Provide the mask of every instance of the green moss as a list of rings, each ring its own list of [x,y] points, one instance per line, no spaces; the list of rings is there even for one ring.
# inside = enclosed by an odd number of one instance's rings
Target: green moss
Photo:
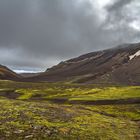
[[[140,99],[140,87],[136,87],[138,86],[134,87],[110,87],[99,89],[98,88],[97,92],[92,92],[94,93],[92,94],[82,94],[84,95],[79,94],[79,96],[74,96],[69,99],[72,100],[98,100],[113,99],[111,100],[116,99],[124,99],[133,98],[137,98],[139,97]],[[89,90],[90,93],[92,93],[91,91]]]
[[[123,105],[101,105],[97,106],[81,105],[59,104],[55,104],[47,100],[60,99],[65,98],[69,100],[94,100],[115,99],[140,98],[140,86],[122,87],[101,87],[93,85],[80,85],[67,83],[55,83],[51,84],[47,83],[23,83],[8,81],[0,82],[0,88],[2,92],[6,92],[12,89],[19,95],[18,100],[11,100],[6,98],[0,97],[0,139],[6,139],[11,140],[15,139],[20,140],[24,139],[55,140],[77,140],[75,139],[84,140],[136,140],[140,139],[139,120],[140,122],[140,108],[139,104]],[[40,101],[33,101],[34,97]]]

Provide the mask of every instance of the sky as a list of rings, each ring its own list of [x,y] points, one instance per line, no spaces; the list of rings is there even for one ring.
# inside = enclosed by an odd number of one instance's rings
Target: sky
[[[60,62],[86,53],[104,49],[114,47],[121,44],[128,43],[140,42],[140,0],[0,0],[0,64],[5,65],[14,70],[18,72],[35,71],[43,71],[50,67],[59,63]]]

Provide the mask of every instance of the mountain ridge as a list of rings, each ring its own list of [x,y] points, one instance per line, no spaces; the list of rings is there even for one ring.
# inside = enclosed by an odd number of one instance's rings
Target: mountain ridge
[[[60,62],[59,64],[52,67],[48,69],[44,72],[32,74],[20,74],[22,75],[17,74],[8,68],[4,66],[0,65],[0,79],[13,80],[29,82],[70,82],[74,83],[91,84],[110,84],[131,85],[140,85],[140,43],[136,43],[134,44],[128,44],[120,45],[116,47],[104,50],[92,52],[64,61]]]
[[[22,78],[22,76],[16,73],[7,67],[2,65],[0,65],[0,79],[3,80],[18,80]]]
[[[130,57],[131,57],[140,50],[140,43],[136,43],[134,44],[130,44],[123,46],[121,45],[117,47],[109,49],[93,52],[85,54],[75,58],[70,59],[66,61],[60,63],[48,69],[43,73],[37,76],[33,77],[32,78],[33,81],[45,81],[52,82],[65,81],[69,81],[81,83],[101,83],[101,81],[104,83],[111,83],[126,84],[130,84],[135,85],[140,84],[140,78],[137,78],[136,75],[139,77],[140,69],[140,58],[139,56],[135,56],[130,61]],[[119,78],[117,78],[118,73],[123,75],[123,76]],[[131,64],[132,66],[134,68],[131,68]]]

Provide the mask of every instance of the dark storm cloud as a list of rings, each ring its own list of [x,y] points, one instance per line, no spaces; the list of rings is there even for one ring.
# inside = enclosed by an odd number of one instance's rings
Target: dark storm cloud
[[[109,29],[112,29],[111,32],[118,37],[118,40],[115,40],[120,42],[121,45],[121,43],[130,42],[134,42],[139,40],[140,32],[139,28],[140,26],[138,24],[136,25],[135,23],[139,23],[140,21],[140,16],[139,18],[140,10],[140,1],[136,0],[116,0],[113,4],[106,7],[107,13],[109,13],[107,18],[105,22],[106,26],[112,27]]]
[[[112,12],[113,11],[117,11],[120,12],[117,10],[122,10],[123,7],[127,5],[133,1],[135,0],[117,0],[111,5],[107,6],[108,8],[107,7],[108,11]]]
[[[116,0],[114,3],[108,6],[106,6],[106,9],[108,13],[110,13],[108,16],[107,20],[106,21],[107,25],[108,23],[111,24],[116,25],[128,22],[131,22],[129,21],[133,19],[130,19],[134,17],[131,15],[131,11],[129,11],[130,9],[129,10],[125,7],[128,6],[130,4],[131,4],[132,1],[135,1],[133,0]]]
[[[107,48],[126,42],[130,41],[132,42],[139,39],[139,31],[135,29],[131,25],[132,21],[139,21],[137,14],[140,13],[138,10],[140,8],[133,5],[139,1],[131,0],[116,0],[112,1],[103,7],[100,7],[96,1],[97,0],[1,0],[0,3],[0,63],[11,67],[15,69],[32,69],[36,68],[41,69],[45,69],[50,66],[56,64],[61,61],[84,53],[96,50]],[[129,16],[127,11],[131,9],[131,11],[135,10],[137,12],[129,12]],[[98,0],[101,1],[107,1],[105,0]]]

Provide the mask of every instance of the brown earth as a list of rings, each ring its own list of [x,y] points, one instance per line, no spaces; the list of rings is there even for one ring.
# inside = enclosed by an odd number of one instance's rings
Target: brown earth
[[[8,68],[6,66],[0,65],[0,79],[3,80],[18,80],[22,78],[22,77],[23,76],[19,75]]]
[[[55,66],[38,75],[31,78],[26,78],[27,81],[45,81],[52,82],[65,81],[69,81],[77,83],[86,83],[103,84],[107,84],[136,85],[140,85],[140,56],[134,57],[131,61],[129,57],[134,54],[138,51],[140,50],[140,43],[136,43],[138,44],[132,44],[124,45],[111,49],[94,52],[83,55],[76,58],[71,59],[67,61],[62,62]]]

